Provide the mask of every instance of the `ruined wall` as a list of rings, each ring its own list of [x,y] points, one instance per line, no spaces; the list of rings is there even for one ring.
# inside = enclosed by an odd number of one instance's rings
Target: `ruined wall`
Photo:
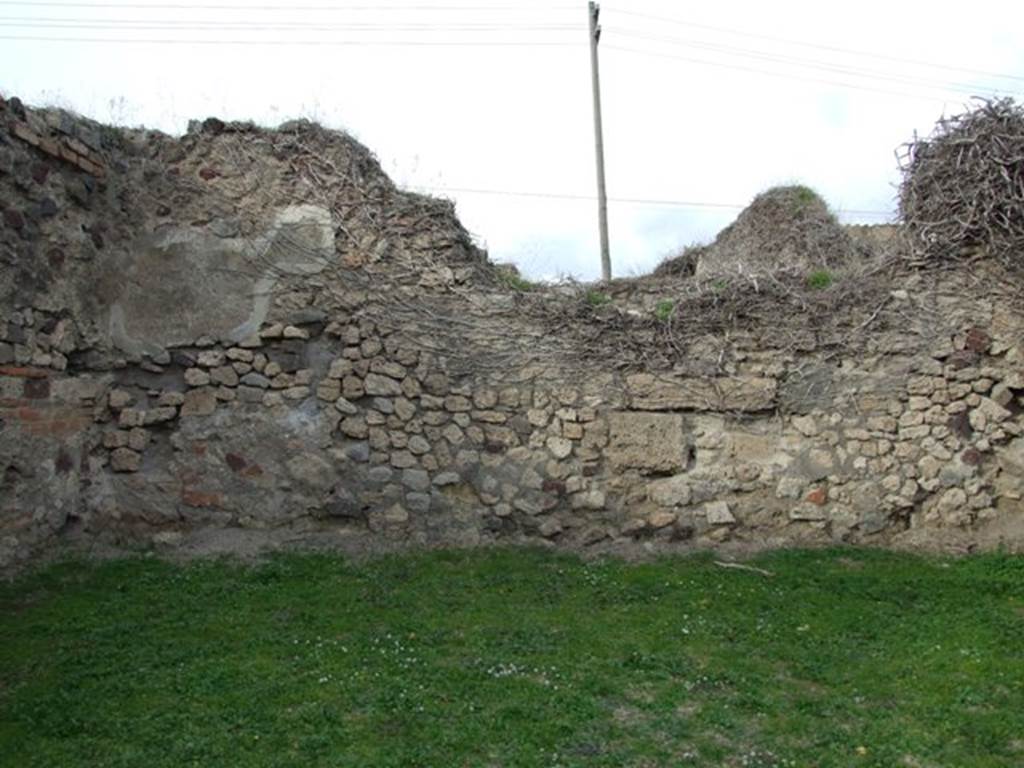
[[[688,291],[685,281],[628,281],[611,286],[611,305],[596,308],[571,290],[516,292],[472,245],[447,204],[395,190],[366,150],[345,136],[301,122],[272,131],[209,120],[178,140],[154,132],[113,130],[55,111],[31,111],[14,101],[0,107],[0,567],[11,566],[70,541],[175,547],[207,541],[306,542],[354,548],[526,541],[602,549],[849,542],[960,549],[1024,546],[1024,321],[1015,300],[1021,290],[995,266],[977,265],[936,272],[889,271],[866,300],[856,296],[839,327],[807,308],[796,334],[789,326],[731,316],[730,325],[681,340],[682,328],[697,326],[697,314],[655,319],[659,297]]]

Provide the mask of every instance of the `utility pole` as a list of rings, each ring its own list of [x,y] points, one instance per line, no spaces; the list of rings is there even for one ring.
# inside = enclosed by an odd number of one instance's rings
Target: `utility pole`
[[[608,231],[606,187],[605,182],[603,141],[598,56],[598,45],[601,29],[598,23],[600,8],[596,2],[590,0],[588,6],[590,51],[592,79],[594,124],[595,137],[601,257],[602,280],[606,282],[611,279],[611,266]]]

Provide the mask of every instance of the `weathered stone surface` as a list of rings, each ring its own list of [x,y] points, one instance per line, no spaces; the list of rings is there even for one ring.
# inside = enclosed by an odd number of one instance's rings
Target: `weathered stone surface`
[[[268,389],[271,385],[270,380],[264,376],[258,373],[250,372],[241,377],[240,382],[243,385],[260,389]]]
[[[341,413],[347,415],[354,415],[359,412],[359,408],[351,402],[343,397],[339,397],[334,404],[335,409]]]
[[[340,423],[339,428],[344,435],[361,440],[367,438],[369,430],[366,420],[362,417],[354,416],[343,419]]]
[[[210,378],[212,382],[225,386],[233,387],[238,385],[239,379],[237,372],[230,366],[220,366],[210,371]]]
[[[217,404],[216,393],[212,388],[206,387],[190,390],[185,396],[185,400],[180,410],[181,417],[203,416],[207,416],[214,413]]]
[[[679,415],[630,412],[609,413],[609,442],[606,455],[612,467],[617,470],[634,469],[653,474],[665,474],[681,472],[686,469],[690,448],[684,430],[683,418]]]
[[[722,501],[707,503],[704,508],[708,523],[712,525],[729,525],[734,524],[736,520],[731,511],[728,503]]]
[[[646,522],[652,529],[657,530],[665,528],[675,523],[678,517],[676,513],[664,511],[653,513],[649,515]]]
[[[573,509],[596,510],[600,510],[605,508],[607,501],[606,495],[603,491],[596,489],[589,490],[574,494],[571,498],[571,506]]]
[[[373,373],[369,373],[364,380],[363,384],[366,394],[374,396],[386,396],[384,397],[398,396],[402,394],[401,384],[397,381],[381,374]]]
[[[306,452],[291,458],[285,463],[289,474],[292,478],[309,487],[322,490],[332,487],[336,480],[337,476],[333,467],[328,461],[318,454],[310,452]]]
[[[190,368],[185,371],[184,376],[185,383],[192,387],[203,387],[209,385],[211,380],[208,372],[197,368]]]
[[[108,394],[108,401],[110,408],[117,410],[122,409],[130,405],[134,402],[134,396],[129,392],[123,390],[115,389]]]
[[[162,392],[157,399],[157,407],[180,407],[185,401],[185,397],[183,393],[177,392]]]
[[[0,194],[9,226],[0,231],[0,345],[0,570],[50,546],[73,515],[82,520],[81,537],[103,536],[111,526],[126,544],[151,543],[153,530],[257,529],[273,543],[309,534],[347,547],[424,546],[530,540],[577,548],[613,537],[615,547],[760,546],[810,541],[952,548],[1024,547],[1024,317],[988,286],[1010,279],[986,259],[974,259],[970,281],[959,268],[896,270],[900,286],[862,284],[864,306],[845,306],[849,319],[795,314],[782,331],[753,312],[705,337],[678,311],[670,324],[655,324],[653,314],[671,286],[655,280],[615,281],[613,303],[552,332],[545,303],[571,300],[565,287],[541,287],[527,300],[508,292],[444,206],[408,209],[402,196],[376,194],[389,187],[363,148],[311,125],[274,134],[254,128],[194,132],[185,139],[118,129],[68,166],[79,175],[39,171],[39,153],[65,135],[38,117],[27,143],[0,119]],[[306,164],[292,162],[296,129],[308,154],[330,161],[315,171],[323,200],[362,199],[360,211],[313,206],[296,199]],[[720,311],[716,286],[698,298],[674,292],[677,301]],[[33,110],[4,112],[19,126]],[[624,346],[605,348],[609,328]]]
[[[684,475],[678,475],[666,479],[653,481],[648,486],[648,494],[651,501],[660,506],[667,507],[685,506],[690,503],[691,495],[690,479]]]
[[[415,455],[422,455],[428,453],[430,450],[430,444],[426,439],[419,435],[414,435],[408,439],[408,450]]]
[[[138,472],[141,466],[141,456],[137,451],[126,448],[117,448],[111,452],[110,460],[112,469],[116,472],[127,473],[131,473]]]
[[[433,480],[433,484],[440,487],[455,485],[459,484],[461,481],[459,474],[455,472],[443,472],[436,475]]]
[[[567,439],[559,437],[549,437],[546,442],[547,448],[556,459],[564,459],[571,455],[572,451],[572,442]]]
[[[628,376],[626,380],[632,407],[639,410],[666,411],[688,410],[701,411],[728,411],[751,412],[773,408],[777,387],[776,380],[760,377],[747,377],[704,379],[684,379],[643,373]]]
[[[417,469],[405,469],[402,474],[402,483],[405,487],[415,491],[425,491],[429,489],[431,485],[429,474],[425,470]]]

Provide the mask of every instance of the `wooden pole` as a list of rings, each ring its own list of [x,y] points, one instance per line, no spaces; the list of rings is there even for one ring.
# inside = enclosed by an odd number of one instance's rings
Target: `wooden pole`
[[[588,7],[590,48],[592,80],[594,125],[595,138],[600,239],[602,280],[606,282],[611,279],[611,265],[609,245],[603,143],[598,54],[597,48],[601,31],[598,21],[600,9],[596,2],[590,0]]]

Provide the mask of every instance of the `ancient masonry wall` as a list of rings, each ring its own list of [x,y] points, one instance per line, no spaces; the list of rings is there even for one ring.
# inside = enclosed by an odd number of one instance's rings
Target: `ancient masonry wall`
[[[15,566],[70,540],[175,548],[215,531],[253,532],[273,543],[306,541],[359,548],[528,542],[611,550],[852,542],[923,548],[1024,548],[1024,320],[988,295],[959,290],[957,274],[938,278],[946,287],[939,310],[955,330],[926,340],[911,327],[854,359],[814,346],[798,351],[732,343],[728,368],[703,376],[672,370],[612,370],[565,347],[492,349],[492,338],[515,339],[537,333],[503,288],[473,281],[473,270],[443,260],[403,259],[401,243],[341,252],[354,239],[337,225],[337,210],[309,203],[272,209],[261,234],[211,233],[224,219],[141,232],[128,248],[130,280],[94,303],[63,304],[68,280],[81,284],[111,265],[94,259],[42,289],[27,290],[9,282],[0,326],[0,567]],[[206,293],[168,291],[167,262],[197,264],[224,253],[241,254],[258,239],[258,271],[214,307]],[[53,245],[44,225],[27,235],[31,191],[4,199],[4,236],[37,256]],[[936,295],[896,289],[890,298],[895,311],[917,318]],[[94,168],[76,163],[60,172],[95,176],[103,158],[83,155]],[[303,259],[279,253],[284,232]],[[440,306],[446,307],[448,337],[436,332]],[[18,133],[20,153],[40,146]],[[165,297],[147,307],[147,285]]]

